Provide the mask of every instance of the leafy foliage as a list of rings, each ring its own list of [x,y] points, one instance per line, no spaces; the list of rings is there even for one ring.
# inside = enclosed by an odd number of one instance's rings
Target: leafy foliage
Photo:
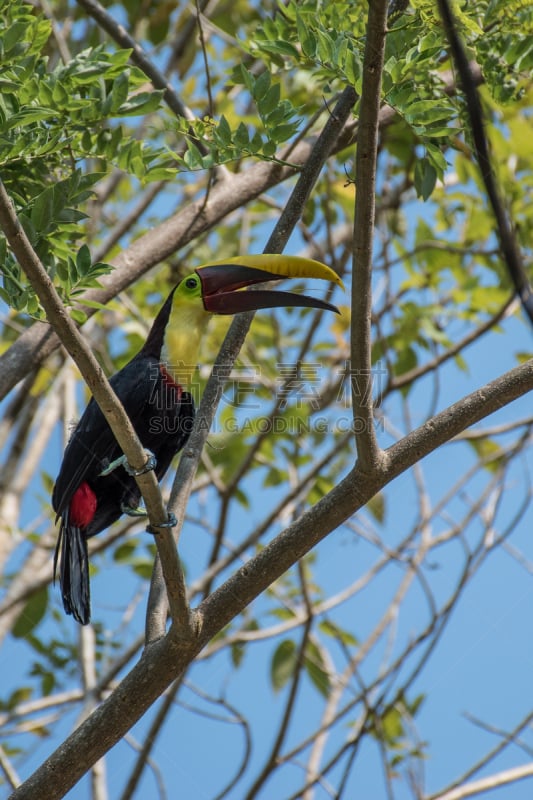
[[[73,317],[80,324],[99,311],[85,333],[109,374],[123,366],[145,340],[150,320],[172,286],[193,264],[261,248],[291,189],[284,183],[262,185],[214,230],[202,227],[204,209],[227,203],[237,177],[257,181],[256,161],[270,165],[272,182],[304,139],[315,140],[346,83],[362,89],[367,2],[217,3],[198,19],[176,1],[108,6],[166,75],[188,110],[187,119],[175,117],[124,48],[115,47],[79,6],[51,0],[54,27],[39,7],[14,0],[0,8],[0,172],[27,235]],[[530,412],[527,406],[444,446],[401,483],[383,487],[359,514],[218,633],[169,703],[169,727],[178,719],[180,736],[192,712],[204,715],[202,692],[228,714],[214,714],[202,732],[213,756],[228,752],[229,735],[217,738],[214,722],[244,732],[242,773],[229,757],[219,770],[239,797],[271,740],[282,740],[269,777],[281,775],[279,796],[304,796],[305,782],[331,782],[332,794],[357,790],[369,751],[381,766],[371,774],[372,794],[393,796],[397,785],[417,798],[427,796],[423,766],[433,776],[432,746],[442,733],[438,702],[459,717],[501,653],[493,630],[501,616],[524,606],[529,528],[521,522],[530,505]],[[519,322],[509,309],[510,291],[473,158],[468,123],[433,0],[415,0],[389,21],[383,78],[372,318],[373,387],[378,437],[383,448],[504,369],[532,357]],[[124,669],[140,652],[145,601],[156,546],[128,519],[93,544],[95,636],[88,644],[59,612],[58,592],[48,587],[55,530],[48,499],[58,463],[59,420],[73,415],[74,395],[84,405],[62,355],[55,353],[7,400],[0,431],[3,476],[0,509],[5,530],[4,587],[0,610],[6,661],[17,660],[1,692],[2,748],[22,772],[43,739],[47,753],[83,707],[112,691]],[[298,310],[260,314],[227,386],[198,476],[180,551],[194,605],[306,510],[325,497],[354,466],[355,452],[351,393],[361,392],[361,377],[350,370],[350,301],[338,292],[333,297],[344,315],[328,321]],[[533,42],[530,2],[486,0],[454,6],[470,58],[478,64],[494,165],[527,262],[531,261],[533,234],[531,119]],[[354,147],[333,151],[307,205],[292,247],[305,247],[349,278],[353,247]],[[123,249],[126,273],[143,246],[144,234],[178,218],[184,209],[196,211],[192,240],[143,276],[103,309],[86,300]],[[3,350],[44,313],[2,237]],[[470,605],[491,617],[479,647],[495,645],[462,680],[472,641],[450,671],[446,658],[458,646],[453,627],[468,589]],[[194,392],[198,401],[228,323],[217,318],[206,339]],[[452,734],[445,780],[453,785],[464,761]],[[498,570],[510,573],[505,596],[494,597]],[[136,766],[131,750],[123,749],[119,773]],[[146,741],[156,741],[150,719],[138,727]],[[527,686],[512,711],[522,715]],[[514,664],[507,684],[523,678]],[[161,260],[153,240],[149,264]],[[484,628],[480,611],[471,627]]]

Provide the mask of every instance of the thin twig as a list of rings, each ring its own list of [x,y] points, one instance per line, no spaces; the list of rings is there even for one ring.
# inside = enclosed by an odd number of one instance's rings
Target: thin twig
[[[252,800],[256,797],[275,769],[280,752],[286,738],[289,725],[293,715],[298,691],[304,672],[303,668],[305,659],[305,655],[314,618],[311,602],[308,593],[304,571],[302,563],[298,562],[297,566],[306,612],[301,638],[298,649],[293,670],[291,682],[282,717],[275,740],[262,768],[252,786],[246,794],[246,800]]]
[[[174,91],[172,87],[163,74],[148,57],[141,46],[131,37],[124,27],[115,20],[97,0],[78,0],[78,4],[83,7],[88,14],[93,17],[100,26],[123,48],[132,50],[131,58],[150,80],[155,88],[164,92],[164,100],[176,116],[189,120],[194,119],[194,115],[185,105]]]
[[[16,789],[21,783],[20,779],[10,760],[5,753],[4,749],[0,744],[0,768],[4,775],[7,781],[13,789]]]
[[[460,76],[469,116],[473,141],[479,168],[496,222],[500,247],[510,276],[524,309],[530,320],[533,324],[533,292],[523,262],[522,256],[512,223],[504,204],[492,165],[489,144],[485,131],[483,109],[465,50],[457,31],[457,27],[448,0],[438,0],[438,5],[456,68]]]
[[[533,761],[523,765],[500,771],[489,776],[468,783],[450,790],[442,794],[432,795],[432,800],[460,800],[477,795],[484,794],[493,789],[509,785],[516,782],[533,776]]]

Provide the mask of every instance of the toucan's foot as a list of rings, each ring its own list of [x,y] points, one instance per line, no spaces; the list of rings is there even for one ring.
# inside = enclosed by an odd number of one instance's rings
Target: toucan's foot
[[[132,517],[146,517],[147,513],[145,508],[140,506],[136,507],[129,506],[126,504],[121,504],[121,509],[122,513]]]
[[[167,516],[166,522],[158,524],[157,526],[153,526],[149,524],[146,528],[147,532],[156,536],[159,528],[173,528],[177,523],[177,519],[173,513],[169,512]]]
[[[107,476],[119,467],[122,466],[128,474],[134,477],[144,474],[155,469],[157,462],[155,455],[149,450],[145,449],[144,451],[147,458],[145,465],[139,470],[133,469],[127,460],[126,456],[124,455],[109,463],[107,467],[99,473],[99,477]]]

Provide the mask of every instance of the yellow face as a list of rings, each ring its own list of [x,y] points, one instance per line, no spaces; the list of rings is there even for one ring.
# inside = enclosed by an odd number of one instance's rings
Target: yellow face
[[[199,348],[201,340],[211,316],[204,308],[202,299],[200,278],[195,272],[181,281],[174,292],[171,311],[168,323],[165,330],[162,358],[165,368],[175,382],[185,389],[190,387],[193,375],[197,365]]]
[[[179,303],[180,305],[189,304],[196,304],[197,300],[203,307],[202,298],[202,286],[199,275],[195,272],[184,278],[178,285],[174,293],[173,304]]]
[[[284,306],[300,306],[339,311],[326,301],[295,294],[262,291],[249,293],[246,288],[258,283],[292,277],[319,279],[335,282],[342,287],[342,281],[330,268],[318,262],[297,257],[280,255],[252,255],[211,262],[198,268],[179,283],[173,293],[171,311],[165,331],[161,356],[166,370],[175,382],[186,388],[190,386],[197,362],[200,343],[212,314],[232,314],[247,311]]]

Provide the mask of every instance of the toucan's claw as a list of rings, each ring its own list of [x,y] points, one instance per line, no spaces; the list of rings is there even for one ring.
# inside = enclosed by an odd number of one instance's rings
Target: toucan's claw
[[[168,512],[166,522],[161,523],[156,526],[149,525],[145,528],[147,532],[153,535],[158,535],[158,528],[172,528],[176,526],[177,520],[175,516],[172,512]]]
[[[136,507],[129,506],[125,504],[121,504],[121,512],[131,517],[145,517],[147,514],[146,509],[140,506]]]
[[[145,449],[145,454],[147,459],[143,467],[139,470],[135,470],[129,463],[125,455],[123,455],[108,464],[108,466],[99,473],[99,477],[105,477],[121,466],[123,467],[128,474],[134,477],[144,474],[155,469],[157,462],[155,455],[149,450]]]
[[[127,461],[124,466],[127,472],[133,477],[141,475],[154,470],[157,464],[157,460],[154,454],[149,450],[145,448],[145,455],[148,457],[144,465],[140,470],[136,470],[131,467]]]

